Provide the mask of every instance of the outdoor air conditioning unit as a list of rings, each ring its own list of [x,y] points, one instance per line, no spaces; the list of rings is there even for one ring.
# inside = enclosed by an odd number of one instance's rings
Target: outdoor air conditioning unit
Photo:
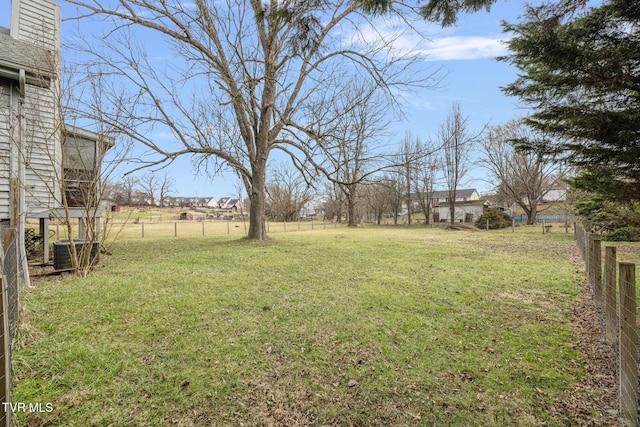
[[[53,252],[54,258],[54,269],[57,271],[72,270],[73,266],[71,244],[70,240],[64,240],[53,243],[54,248]],[[91,246],[91,250],[90,257],[92,265],[95,265],[99,260],[99,242],[94,242]],[[73,242],[75,246],[76,254],[80,254],[85,245],[85,241],[80,239],[75,239]]]

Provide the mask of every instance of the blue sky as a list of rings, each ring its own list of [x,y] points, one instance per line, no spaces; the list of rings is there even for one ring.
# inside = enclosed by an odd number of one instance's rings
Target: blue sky
[[[493,125],[501,124],[513,118],[524,115],[524,111],[518,107],[517,100],[504,96],[499,88],[515,80],[516,70],[507,64],[495,61],[494,56],[506,53],[502,40],[506,37],[500,25],[501,19],[514,23],[523,11],[523,2],[519,0],[506,1],[498,0],[489,13],[483,11],[478,13],[460,16],[457,24],[453,27],[444,29],[432,24],[421,24],[423,33],[429,35],[429,41],[420,41],[417,47],[415,39],[398,39],[397,48],[402,50],[406,46],[427,56],[421,65],[432,69],[441,68],[441,87],[437,89],[426,89],[402,94],[406,104],[405,120],[394,122],[388,146],[399,144],[407,131],[424,139],[435,136],[438,126],[446,117],[452,103],[460,101],[464,112],[469,116],[472,127],[479,130],[486,124]],[[187,196],[216,196],[236,195],[238,186],[231,174],[212,179],[194,176],[190,160],[184,159],[166,169],[176,182],[176,195]],[[485,172],[479,168],[473,168],[465,185],[487,191],[492,187],[482,180]],[[0,0],[0,26],[9,27],[10,0]],[[75,16],[75,8],[61,2],[63,19]],[[63,23],[63,41],[65,36],[65,26],[70,24]]]

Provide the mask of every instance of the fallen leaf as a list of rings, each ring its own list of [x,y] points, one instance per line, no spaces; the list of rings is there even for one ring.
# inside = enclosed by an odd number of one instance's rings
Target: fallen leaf
[[[358,383],[355,379],[350,379],[347,384],[349,388],[350,387],[354,387],[359,384]]]

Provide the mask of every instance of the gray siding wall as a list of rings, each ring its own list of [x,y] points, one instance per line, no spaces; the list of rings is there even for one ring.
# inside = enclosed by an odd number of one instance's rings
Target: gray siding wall
[[[11,125],[10,124],[12,107],[11,102],[12,82],[7,79],[0,79],[0,219],[6,219],[10,218],[10,152]]]
[[[52,51],[56,51],[60,49],[61,44],[60,23],[60,6],[48,0],[12,0],[12,9],[11,36],[17,39],[31,42]]]
[[[25,110],[27,127],[23,149],[24,160],[26,165],[25,182],[27,210],[36,211],[60,207],[61,179],[61,131],[59,123],[59,119],[55,113],[57,105],[53,89],[48,89],[27,85],[25,97]]]
[[[21,111],[16,81],[0,80],[4,88],[0,94],[0,219],[10,218],[10,177],[18,177],[18,161],[20,152],[25,166],[25,180],[22,184],[25,190],[27,211],[35,213],[59,207],[61,188],[61,136],[58,100],[60,91],[60,79],[55,76],[59,73],[60,32],[60,6],[49,0],[12,0],[12,18],[10,32],[11,37],[33,46],[33,51],[24,52],[27,58],[33,57],[35,65],[46,68],[49,76],[53,74],[49,88],[40,87],[29,84],[25,85],[24,102]],[[40,64],[43,59],[38,48],[45,48],[46,63]],[[19,114],[24,116],[25,129],[20,129]],[[2,58],[10,61],[14,58]]]

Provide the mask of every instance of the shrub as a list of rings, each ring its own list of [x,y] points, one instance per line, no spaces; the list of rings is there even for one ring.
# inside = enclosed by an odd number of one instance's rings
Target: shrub
[[[606,240],[611,241],[640,241],[640,227],[622,227],[624,228],[619,228],[614,231],[606,236]]]
[[[500,229],[508,227],[512,225],[512,218],[507,214],[497,209],[488,209],[484,214],[480,216],[476,223],[476,227],[484,230],[487,226],[487,219],[489,222],[489,229]]]

